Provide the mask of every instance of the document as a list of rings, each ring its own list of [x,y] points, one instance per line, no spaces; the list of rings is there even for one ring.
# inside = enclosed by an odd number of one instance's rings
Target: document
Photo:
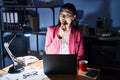
[[[38,68],[40,67],[34,67],[36,66],[32,67],[27,66],[27,68],[26,66],[24,71],[20,73],[12,74],[7,72],[0,76],[0,80],[44,80],[42,79],[46,78],[48,77],[44,74],[43,69]]]

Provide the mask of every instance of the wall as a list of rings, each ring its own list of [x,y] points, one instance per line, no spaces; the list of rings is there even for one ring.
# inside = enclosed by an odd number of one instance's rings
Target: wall
[[[75,6],[77,10],[83,10],[83,15],[81,20],[82,24],[89,24],[90,27],[95,29],[96,27],[96,23],[97,17],[101,17],[103,19],[104,17],[107,18],[107,24],[106,29],[109,33],[111,31],[116,33],[118,28],[119,30],[120,28],[120,22],[119,24],[120,18],[120,11],[119,9],[120,5],[118,5],[120,2],[120,0],[64,0],[64,3],[73,3]],[[40,15],[40,28],[44,28],[49,26],[52,25],[53,25],[52,18],[52,11],[49,9],[43,8],[41,9],[40,7],[39,11]],[[36,50],[36,35],[32,35],[30,38],[30,49],[32,50]],[[39,50],[43,50],[44,49],[45,39],[45,35],[39,35]],[[55,22],[57,25],[58,20],[59,8],[56,8],[55,11]]]
[[[110,12],[110,17],[112,20],[112,31],[117,32],[119,29],[120,31],[120,9],[119,11],[120,5],[119,6],[120,0],[111,0],[110,7],[111,11]]]

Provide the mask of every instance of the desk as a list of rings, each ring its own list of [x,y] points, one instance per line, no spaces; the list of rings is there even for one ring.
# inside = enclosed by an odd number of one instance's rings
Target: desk
[[[48,75],[46,76],[48,77],[41,80],[64,80],[62,79],[67,80],[98,80],[99,78],[99,73],[97,76],[93,77],[89,77],[85,75],[86,72],[90,70],[93,70],[93,68],[88,68],[87,71],[84,71],[78,70],[78,74],[76,75],[71,75],[65,74],[67,75],[58,74],[60,75],[56,74]],[[43,62],[41,59],[40,61],[28,64],[29,67],[37,66],[38,67],[41,69],[43,69]],[[0,75],[4,74],[9,68],[9,67],[13,66],[11,65],[7,67],[2,69],[1,71],[0,69]],[[95,70],[99,70],[99,71],[101,70],[97,69]]]

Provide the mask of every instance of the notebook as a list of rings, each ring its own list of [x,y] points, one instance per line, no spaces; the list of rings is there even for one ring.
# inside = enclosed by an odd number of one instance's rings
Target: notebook
[[[75,55],[68,55],[64,54],[66,55],[62,54],[57,55],[59,54],[55,55],[57,54],[46,54],[42,56],[43,60],[43,66],[45,75],[46,74],[76,74],[77,72],[77,56]]]

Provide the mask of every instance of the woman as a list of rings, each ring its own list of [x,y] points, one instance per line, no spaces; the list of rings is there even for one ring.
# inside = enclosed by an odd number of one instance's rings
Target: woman
[[[61,7],[59,15],[59,21],[58,25],[54,26],[50,26],[47,28],[46,41],[45,46],[45,50],[46,54],[77,54],[77,59],[78,61],[84,58],[84,53],[83,38],[82,34],[79,30],[77,24],[76,17],[77,19],[77,14],[76,9],[74,5],[70,3],[66,3],[68,4],[65,4],[62,6]]]

